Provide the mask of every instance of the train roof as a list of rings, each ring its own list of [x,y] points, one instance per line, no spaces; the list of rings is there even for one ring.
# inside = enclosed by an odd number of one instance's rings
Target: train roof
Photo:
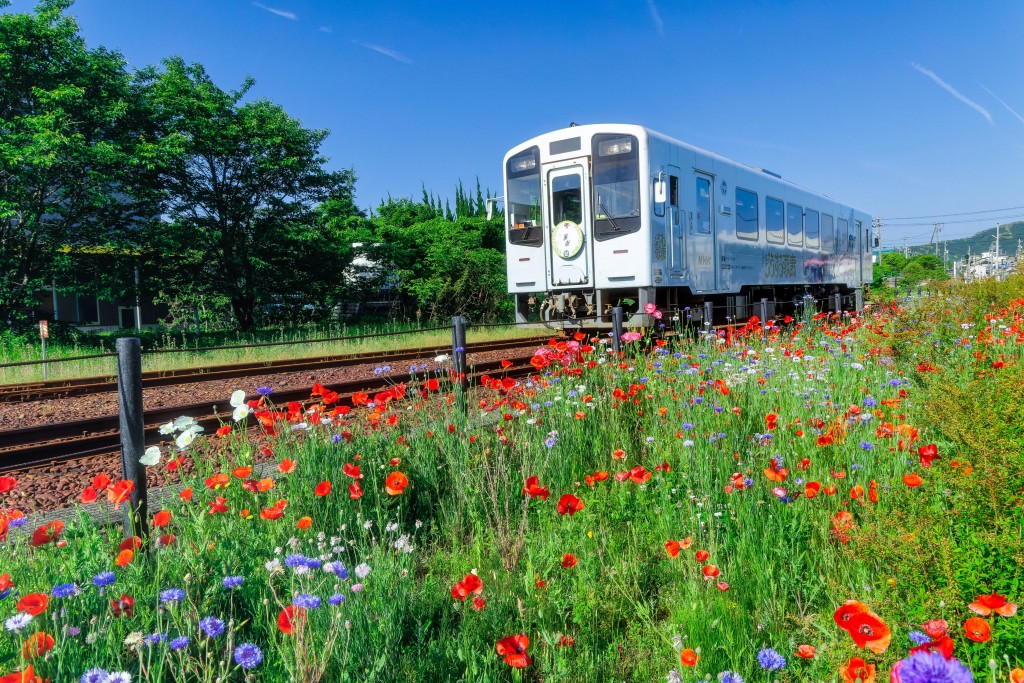
[[[629,124],[608,123],[606,124],[590,124],[576,125],[548,132],[520,143],[505,154],[504,163],[515,153],[527,147],[565,138],[567,134],[621,133],[636,135],[637,137],[656,138],[664,142],[684,147],[722,162],[739,166],[767,175],[777,182],[783,183],[801,191],[811,193],[842,205],[859,213],[871,215],[867,212],[839,201],[828,195],[797,184],[771,171],[733,160],[718,154],[677,139],[641,125]]]

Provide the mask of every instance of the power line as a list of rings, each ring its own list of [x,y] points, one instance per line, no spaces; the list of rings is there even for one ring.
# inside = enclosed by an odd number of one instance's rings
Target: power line
[[[944,221],[944,224],[961,224],[978,223],[997,220],[1013,220],[1024,219],[1024,215],[1020,214],[1000,216],[992,216],[973,219],[968,219],[952,221]],[[894,228],[919,227],[932,226],[934,222],[924,222],[920,223],[906,223],[891,225],[889,227]],[[893,219],[881,219],[884,221]]]
[[[956,213],[906,217],[882,218],[883,221],[908,220],[930,219],[963,216],[1014,210],[1024,209],[1024,205],[1011,207]]]

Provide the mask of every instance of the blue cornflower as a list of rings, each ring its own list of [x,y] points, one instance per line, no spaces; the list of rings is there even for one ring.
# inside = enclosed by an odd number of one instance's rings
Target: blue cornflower
[[[59,584],[53,588],[52,593],[55,598],[64,598],[73,596],[79,593],[78,587],[73,583],[68,583],[64,584]]]
[[[227,576],[222,580],[222,584],[224,588],[229,589],[233,589],[241,586],[244,581],[244,576]]]
[[[317,596],[306,594],[297,595],[292,603],[296,606],[305,609],[315,609],[319,607],[321,603],[321,599]]]
[[[185,648],[189,645],[190,639],[186,636],[179,636],[168,643],[169,649],[176,651],[181,650]]]
[[[719,683],[745,683],[744,679],[737,673],[729,671],[721,673],[719,679]]]
[[[336,434],[332,436],[332,443],[336,444],[341,442],[343,437],[338,434]]]
[[[316,558],[306,558],[306,561],[304,562],[304,566],[312,570],[320,569],[323,565],[322,561]]]
[[[342,580],[347,579],[348,575],[348,571],[344,564],[338,561],[333,561],[324,565],[323,569],[328,572],[332,573]]]
[[[261,396],[265,396],[270,395],[273,391],[272,387],[265,386],[261,386],[256,389],[256,393]]]
[[[768,670],[779,670],[785,667],[786,661],[783,656],[772,648],[764,648],[758,652],[757,657],[758,662],[763,669]]]
[[[207,637],[214,638],[218,637],[224,633],[225,629],[225,622],[214,617],[206,617],[199,622],[199,628]]]
[[[79,679],[79,683],[105,683],[108,678],[108,672],[98,668],[94,668],[85,672]]]
[[[114,572],[110,571],[105,571],[93,577],[92,582],[95,586],[101,588],[113,584],[116,580],[116,576]]]
[[[144,637],[144,642],[150,646],[166,641],[168,635],[161,633],[154,633]]]
[[[916,645],[922,645],[931,642],[932,638],[923,632],[919,631],[910,631],[909,636],[910,640]]]
[[[744,479],[744,483],[745,487],[751,487],[754,485],[754,481],[752,478],[748,477]]]
[[[691,423],[683,423],[681,426],[683,430],[693,430],[695,426]]]
[[[549,449],[551,449],[555,446],[557,442],[554,437],[547,437],[544,442],[545,446]]]
[[[178,588],[172,588],[160,592],[160,600],[161,604],[172,603],[181,601],[185,596],[185,590]]]
[[[900,379],[890,379],[887,384],[892,387],[896,387],[900,386],[902,382],[901,381]]]
[[[328,601],[330,604],[335,606],[339,605],[345,601],[345,597],[342,593],[338,593],[331,595]]]
[[[874,446],[871,442],[865,441],[861,441],[860,446],[863,450],[868,451],[869,451],[873,450]]]
[[[973,683],[974,679],[971,671],[956,659],[947,661],[941,652],[933,653],[919,653],[898,662],[893,669],[898,672],[900,683]]]
[[[288,555],[285,559],[285,565],[289,567],[293,567],[304,566],[306,565],[307,558],[300,554],[296,553]]]
[[[256,667],[262,662],[263,658],[262,652],[255,644],[249,643],[243,643],[234,649],[234,661],[242,668],[248,670]]]
[[[863,405],[866,407],[874,407],[878,404],[875,399],[869,396],[863,400]]]
[[[19,528],[27,523],[28,518],[24,516],[9,520],[9,527],[14,528]]]

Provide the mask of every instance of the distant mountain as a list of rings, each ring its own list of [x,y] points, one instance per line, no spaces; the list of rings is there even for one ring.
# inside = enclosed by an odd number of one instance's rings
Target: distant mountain
[[[963,259],[969,252],[976,256],[987,251],[995,251],[995,227],[978,232],[971,236],[947,241],[939,240],[938,255],[942,257],[944,244],[948,249],[948,257],[950,262],[959,259]],[[1024,221],[1018,221],[1000,226],[1000,253],[1007,256],[1015,256],[1019,239],[1024,246]],[[927,254],[935,254],[935,244],[909,246],[910,255]]]

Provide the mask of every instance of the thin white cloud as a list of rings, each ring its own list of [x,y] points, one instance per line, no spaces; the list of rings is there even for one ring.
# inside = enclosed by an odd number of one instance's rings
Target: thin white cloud
[[[1001,104],[1012,114],[1024,124],[1024,118],[1008,104],[986,86],[980,83],[977,84],[981,87]]]
[[[978,112],[987,120],[990,125],[994,125],[993,120],[989,112],[980,105],[966,97],[930,70],[915,62],[911,62],[911,67],[929,78],[956,98]]]
[[[664,24],[654,0],[647,0],[647,5],[649,13],[659,35],[664,36]]]
[[[404,55],[392,49],[377,45],[354,40],[353,42],[358,45],[365,48],[379,53],[405,64],[413,64],[412,60]]]
[[[259,2],[253,2],[253,5],[259,8],[276,15],[293,21],[298,20],[298,16],[294,13],[289,11],[269,7]]]
[[[321,32],[326,33],[331,33],[333,32],[331,27],[329,26],[320,26],[318,30]]]

